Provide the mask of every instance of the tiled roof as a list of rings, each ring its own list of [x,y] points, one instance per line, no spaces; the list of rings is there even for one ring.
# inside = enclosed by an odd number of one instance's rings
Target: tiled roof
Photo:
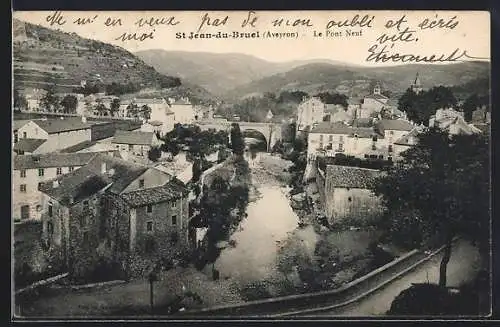
[[[91,161],[94,156],[96,156],[96,153],[46,153],[48,154],[32,155],[19,155],[14,157],[14,170],[27,169],[47,168],[54,167],[59,167],[82,166],[86,164]]]
[[[135,101],[135,103],[139,105],[140,104],[161,104],[166,103],[166,100],[157,98],[136,98]]]
[[[180,181],[174,178],[162,186],[153,188],[145,189],[138,190],[121,194],[122,198],[133,207],[140,207],[151,204],[154,204],[181,198],[181,197],[186,195],[188,191],[184,184]]]
[[[129,131],[117,130],[114,135],[112,143],[122,144],[143,145],[151,145],[153,141],[154,133],[152,132],[133,131]]]
[[[12,123],[13,131],[17,130],[29,122],[31,120],[13,120],[13,125]]]
[[[77,202],[97,192],[106,186],[111,184],[108,190],[113,193],[118,194],[122,192],[130,183],[136,179],[146,171],[147,167],[131,163],[119,158],[112,157],[108,155],[94,153],[94,158],[86,165],[68,174],[62,175],[56,178],[43,183],[40,188],[41,191],[66,205],[71,203],[71,200]],[[106,164],[106,173],[102,174],[102,164]],[[54,188],[52,182],[58,180],[58,187]]]
[[[154,121],[149,121],[148,123],[153,126],[161,126],[163,123],[160,121],[152,120]]]
[[[352,126],[357,127],[372,127],[373,125],[373,118],[357,118],[352,121]]]
[[[173,105],[190,105],[192,104],[188,101],[184,99],[180,99],[176,100],[174,103],[173,101]]]
[[[377,122],[377,126],[381,127],[384,130],[388,130],[407,131],[411,131],[414,127],[412,124],[404,120],[389,120],[385,119]]]
[[[83,150],[92,146],[96,144],[98,142],[96,141],[84,141],[71,146],[60,150],[61,153],[74,153]]]
[[[343,123],[339,122],[321,122],[315,126],[311,129],[310,133],[336,134],[348,134],[352,131],[351,127]]]
[[[370,188],[375,179],[381,176],[382,172],[377,170],[354,167],[334,165],[328,165],[326,169],[327,171],[327,175],[331,176],[332,186],[340,188],[358,188],[363,189]]]
[[[389,98],[381,94],[372,94],[367,96],[364,98],[369,98],[379,100],[385,100]]]
[[[60,202],[61,204],[66,205],[79,202],[84,199],[96,193],[108,185],[111,181],[104,175],[97,175],[86,167],[85,166],[68,174],[63,175],[59,177],[42,183],[39,190]],[[58,182],[58,186],[54,187],[53,183],[56,179]]]
[[[94,172],[94,174],[99,175],[101,174],[102,163],[105,163],[107,171],[113,169],[114,173],[110,178],[113,183],[109,190],[114,193],[117,194],[121,193],[130,183],[136,179],[146,171],[147,171],[148,167],[124,160],[120,158],[100,153],[99,152],[93,160],[88,163],[87,168]]]
[[[15,143],[13,148],[14,150],[18,150],[26,152],[32,152],[34,151],[44,143],[46,142],[46,139],[40,139],[24,138],[20,138],[17,143]]]
[[[356,136],[360,138],[371,138],[372,136],[376,136],[380,137],[372,128],[358,127],[352,127],[340,122],[322,122],[317,125],[313,127],[310,133],[333,134],[339,134],[352,136]]]
[[[92,124],[82,122],[81,119],[69,118],[65,119],[57,119],[37,120],[33,120],[37,125],[48,133],[52,134],[71,131],[86,129],[90,129]]]
[[[394,142],[394,144],[399,145],[413,146],[414,145],[418,142],[418,138],[417,138],[420,132],[419,128],[415,128],[407,134],[403,136]]]

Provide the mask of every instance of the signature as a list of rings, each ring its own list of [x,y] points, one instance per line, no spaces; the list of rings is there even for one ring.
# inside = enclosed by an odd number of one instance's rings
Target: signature
[[[421,55],[411,54],[391,53],[387,50],[387,46],[385,45],[381,48],[377,45],[373,45],[368,50],[369,54],[366,59],[367,62],[380,62],[384,63],[389,61],[394,62],[408,63],[412,62],[419,63],[452,62],[460,61],[460,59],[486,60],[488,58],[476,57],[472,56],[467,53],[467,50],[464,50],[457,48],[449,54],[439,54]]]

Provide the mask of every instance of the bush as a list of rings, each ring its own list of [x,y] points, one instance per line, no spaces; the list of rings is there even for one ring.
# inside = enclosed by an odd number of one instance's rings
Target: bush
[[[160,148],[156,147],[154,147],[149,150],[148,155],[149,160],[154,161],[152,162],[157,162],[158,160],[161,156],[161,152]]]

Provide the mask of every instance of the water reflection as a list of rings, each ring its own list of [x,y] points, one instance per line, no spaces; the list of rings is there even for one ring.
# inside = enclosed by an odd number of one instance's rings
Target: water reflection
[[[306,248],[308,253],[312,255],[318,238],[312,227],[297,230],[299,219],[290,206],[286,196],[287,188],[281,187],[270,175],[265,178],[254,176],[253,180],[259,195],[257,200],[249,204],[247,210],[248,216],[242,223],[239,230],[230,238],[236,242],[236,246],[224,248],[214,266],[220,271],[222,278],[229,277],[237,282],[244,283],[263,280],[271,276],[276,270],[278,252],[285,240],[289,239],[292,233],[301,245]]]

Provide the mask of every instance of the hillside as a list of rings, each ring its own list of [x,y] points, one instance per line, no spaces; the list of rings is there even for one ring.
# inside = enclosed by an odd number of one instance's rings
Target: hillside
[[[379,81],[383,89],[391,92],[392,98],[400,96],[410,85],[418,72],[424,88],[428,88],[438,85],[452,86],[464,84],[478,78],[483,78],[490,75],[490,64],[485,62],[466,62],[457,64],[441,65],[411,65],[388,67],[370,67],[352,66],[348,67],[321,63],[307,64],[282,73],[272,75],[229,90],[225,95],[226,99],[236,100],[251,95],[263,94],[265,92],[280,92],[284,90],[299,90],[311,93],[326,91],[343,93],[353,97],[367,95],[370,91],[370,86],[373,81]]]
[[[181,85],[181,80],[177,77],[170,76],[160,73],[133,54],[123,48],[102,42],[81,37],[74,33],[66,33],[13,19],[13,53],[14,83],[16,88],[45,88],[53,84],[58,92],[70,92],[84,81],[88,84],[107,85],[114,83],[121,85],[132,85],[131,89],[137,91],[144,89],[168,89],[173,96],[188,95],[195,94],[203,99],[209,99],[213,96],[202,88],[192,85]]]
[[[169,51],[158,49],[141,51],[134,53],[146,63],[154,67],[160,72],[167,75],[176,76],[182,79],[201,86],[214,94],[220,95],[237,86],[244,85],[271,75],[289,70],[302,65],[315,62],[321,62],[341,65],[341,63],[328,60],[318,60],[296,61],[282,63],[270,62],[253,56],[237,53],[215,53],[199,52]]]

